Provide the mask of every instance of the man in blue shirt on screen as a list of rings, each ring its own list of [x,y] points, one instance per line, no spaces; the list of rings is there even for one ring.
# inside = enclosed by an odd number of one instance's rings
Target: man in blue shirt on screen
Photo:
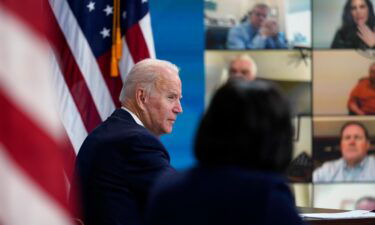
[[[370,147],[370,137],[368,132],[364,125],[358,122],[349,122],[344,124],[341,130],[341,139],[340,146],[342,158],[324,163],[323,165],[315,170],[313,174],[313,182],[342,182],[365,181],[375,181],[375,158],[372,156],[367,154]]]
[[[227,48],[230,49],[284,49],[288,47],[284,34],[278,31],[278,25],[276,21],[272,19],[268,19],[270,8],[266,4],[260,3],[255,5],[248,15],[248,20],[230,29],[228,34],[227,41]]]

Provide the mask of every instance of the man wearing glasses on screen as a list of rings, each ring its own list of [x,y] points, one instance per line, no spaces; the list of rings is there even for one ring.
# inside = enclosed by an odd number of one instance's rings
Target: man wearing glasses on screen
[[[340,146],[342,158],[324,163],[321,167],[317,168],[313,173],[313,182],[341,182],[364,181],[375,181],[375,157],[367,154],[370,147],[370,136],[365,126],[358,122],[351,121],[344,124],[341,130],[341,139]]]
[[[284,35],[279,30],[276,20],[270,19],[268,18],[270,9],[266,4],[260,3],[254,6],[252,10],[248,14],[248,20],[230,29],[228,34],[227,41],[227,48],[230,49],[284,49],[288,47],[287,42]]]

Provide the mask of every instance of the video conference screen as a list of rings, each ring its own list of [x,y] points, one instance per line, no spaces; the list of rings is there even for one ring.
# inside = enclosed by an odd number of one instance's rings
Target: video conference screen
[[[297,205],[327,208],[352,209],[361,209],[360,200],[375,197],[375,44],[375,19],[373,5],[375,1],[369,0],[248,0],[205,0],[204,18],[205,32],[205,74],[206,86],[205,101],[206,107],[216,89],[230,78],[232,71],[231,67],[236,60],[249,60],[256,65],[256,79],[271,80],[279,85],[291,102],[295,132],[294,139],[295,147],[292,162],[288,170],[288,178],[296,195]]]

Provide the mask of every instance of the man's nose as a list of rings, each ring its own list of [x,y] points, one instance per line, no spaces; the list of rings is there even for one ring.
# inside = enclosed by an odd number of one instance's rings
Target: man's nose
[[[173,109],[176,114],[182,113],[183,111],[180,100],[178,100],[174,108]]]
[[[349,140],[349,144],[352,145],[353,145],[357,142],[355,142],[355,138],[350,138]]]

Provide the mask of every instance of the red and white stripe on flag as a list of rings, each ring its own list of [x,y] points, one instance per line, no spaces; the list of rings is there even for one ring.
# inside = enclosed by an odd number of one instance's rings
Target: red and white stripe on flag
[[[120,104],[118,99],[123,80],[134,64],[144,58],[155,58],[155,52],[151,26],[150,13],[148,12],[136,23],[129,28],[121,27],[126,32],[122,39],[122,57],[119,63],[120,77],[114,78],[110,77],[111,48],[104,49],[99,55],[92,46],[106,45],[100,42],[105,42],[106,38],[112,39],[112,18],[111,23],[98,25],[109,16],[113,15],[113,0],[94,0],[90,1],[74,0],[50,0],[47,9],[55,28],[48,37],[55,49],[55,55],[52,59],[53,63],[55,89],[58,94],[61,119],[74,149],[77,154],[80,147],[86,137],[96,126],[107,118]],[[132,4],[138,7],[144,6],[148,7],[148,2],[144,0],[121,0],[122,10],[127,7],[123,4]],[[125,15],[135,15],[121,10],[121,24],[125,24]],[[100,34],[102,29],[108,30],[108,37]],[[96,35],[100,36],[94,42],[90,39]],[[106,8],[112,8],[106,14]],[[132,11],[137,11],[137,8],[131,8]]]
[[[67,201],[67,188],[64,173],[64,158],[61,144],[64,134],[58,115],[54,109],[57,104],[52,86],[49,59],[50,51],[44,36],[44,25],[47,20],[42,12],[44,0],[24,0],[20,1],[8,0],[1,0],[0,5],[0,123],[0,225],[51,225],[64,225],[73,224],[71,213]]]

